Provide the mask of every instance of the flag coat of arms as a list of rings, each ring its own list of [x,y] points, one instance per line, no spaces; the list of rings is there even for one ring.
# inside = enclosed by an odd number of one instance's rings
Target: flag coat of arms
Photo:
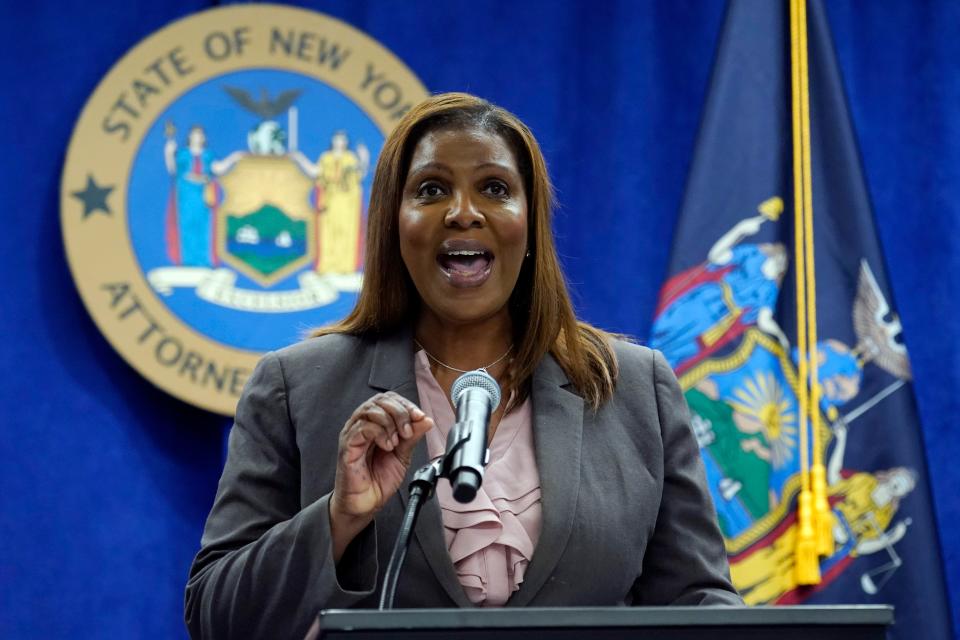
[[[791,3],[732,1],[727,11],[674,244],[669,275],[661,290],[649,342],[667,357],[684,389],[728,552],[733,580],[748,604],[895,604],[894,637],[906,638],[921,628],[925,638],[950,638],[951,628],[906,344],[888,282],[824,10],[819,1],[793,2],[804,19],[791,23]],[[806,532],[798,511],[815,465],[820,467],[822,529],[812,567],[800,568],[796,560]],[[799,182],[796,108],[805,94],[807,159],[807,232],[796,225]],[[803,77],[797,76],[798,24],[802,25]]]

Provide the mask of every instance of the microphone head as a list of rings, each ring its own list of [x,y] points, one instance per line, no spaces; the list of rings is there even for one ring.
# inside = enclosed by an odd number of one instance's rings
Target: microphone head
[[[496,410],[499,405],[501,398],[501,392],[498,384],[495,379],[482,369],[478,369],[464,373],[455,380],[451,390],[451,400],[456,408],[460,394],[469,388],[480,388],[487,392],[491,397],[491,413]]]

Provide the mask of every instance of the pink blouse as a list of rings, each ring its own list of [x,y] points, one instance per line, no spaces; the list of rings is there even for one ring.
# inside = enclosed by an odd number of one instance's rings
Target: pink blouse
[[[481,489],[472,503],[462,504],[453,499],[449,483],[444,480],[438,484],[436,493],[441,510],[445,541],[460,582],[469,600],[479,606],[503,606],[514,591],[518,590],[540,534],[542,515],[541,491],[533,440],[531,403],[529,399],[501,419],[490,447],[490,461],[485,470]],[[446,395],[432,375],[426,354],[421,350],[415,354],[416,379],[422,410],[434,419],[437,427],[425,435],[430,459],[444,454],[448,432],[455,421],[455,413]]]

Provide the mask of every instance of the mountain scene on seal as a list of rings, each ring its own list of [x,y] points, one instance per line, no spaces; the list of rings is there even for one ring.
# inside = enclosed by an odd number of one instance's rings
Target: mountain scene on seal
[[[227,247],[230,253],[263,275],[269,275],[302,257],[306,252],[306,222],[293,220],[273,205],[266,204],[260,210],[243,216],[227,215]]]

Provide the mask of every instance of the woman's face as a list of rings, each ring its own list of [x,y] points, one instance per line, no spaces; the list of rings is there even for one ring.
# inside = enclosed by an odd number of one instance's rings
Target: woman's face
[[[476,128],[439,130],[427,133],[415,146],[403,192],[399,215],[400,248],[403,259],[424,304],[424,312],[433,314],[443,324],[464,324],[483,320],[507,312],[507,303],[518,278],[527,248],[527,197],[514,153],[500,135]]]
[[[188,144],[192,147],[203,147],[206,141],[205,132],[200,128],[193,128],[189,131],[188,138]]]

